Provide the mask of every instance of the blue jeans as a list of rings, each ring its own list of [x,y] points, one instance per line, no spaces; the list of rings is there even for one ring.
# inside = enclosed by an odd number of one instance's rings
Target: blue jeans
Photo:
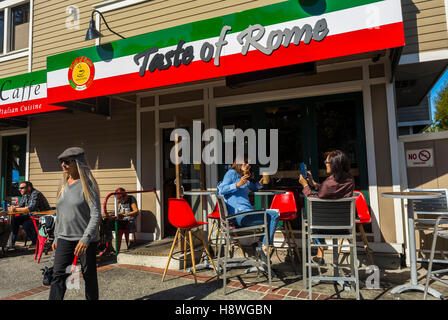
[[[256,214],[245,216],[241,216],[231,220],[231,221],[235,221],[237,226],[242,227],[248,227],[263,224],[264,222],[264,214]],[[274,236],[278,222],[279,218],[279,214],[277,210],[268,209],[266,210],[267,216],[268,231],[269,241],[269,245],[272,245],[273,243]],[[263,235],[262,240],[263,243],[267,244],[265,237]]]

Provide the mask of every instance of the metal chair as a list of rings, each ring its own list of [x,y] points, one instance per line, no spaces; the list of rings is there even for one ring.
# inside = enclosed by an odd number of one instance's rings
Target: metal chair
[[[448,189],[409,189],[410,192],[435,192],[444,195],[444,197],[432,199],[416,200],[412,201],[413,207],[412,209],[414,214],[421,217],[414,219],[415,229],[417,231],[433,231],[436,224],[436,219],[433,215],[448,214]],[[430,250],[424,249],[416,249],[416,253],[422,253],[423,256],[426,253],[430,253]],[[433,262],[440,263],[444,263],[448,264],[448,259],[441,260],[437,259]],[[417,262],[429,262],[429,259],[425,258],[417,258]],[[446,254],[442,251],[438,251],[434,253]]]
[[[367,236],[365,232],[364,224],[371,224],[371,217],[370,210],[368,206],[365,198],[362,192],[355,190],[352,196],[356,198],[356,214],[357,212],[356,225],[358,226],[360,234],[364,244],[364,249],[366,253],[369,265],[374,265],[373,252],[369,245]],[[346,253],[343,253],[343,258],[341,262],[346,258]],[[337,254],[341,254],[340,247]],[[341,243],[344,241],[341,239]]]
[[[221,229],[221,239],[225,244],[225,251],[223,259],[221,256],[221,246],[219,246],[218,255],[218,268],[223,270],[223,280],[224,294],[226,294],[227,280],[227,268],[238,267],[247,267],[251,266],[260,267],[267,267],[267,270],[264,270],[268,277],[270,290],[272,290],[272,281],[270,260],[268,257],[265,262],[258,258],[248,257],[237,258],[229,256],[230,246],[234,243],[238,243],[240,239],[247,238],[255,238],[265,236],[268,240],[268,228],[266,211],[249,211],[236,214],[229,217],[226,203],[224,197],[220,195],[217,195],[217,201],[220,213]],[[231,220],[240,216],[247,216],[260,213],[264,214],[264,223],[256,226],[237,228],[231,224]]]
[[[312,281],[319,281],[323,280],[334,281],[354,282],[357,300],[360,299],[358,270],[357,263],[356,240],[355,205],[355,197],[333,200],[328,200],[309,197],[307,203],[307,207],[308,219],[307,223],[308,233],[306,241],[307,243],[307,260],[306,264],[308,268],[308,288],[309,298],[312,299]],[[317,247],[321,244],[315,244],[313,240],[319,238],[329,238],[333,239],[333,244],[328,246],[333,247],[333,252],[340,247],[350,247],[350,264],[341,264],[335,259],[333,266],[335,269],[335,273],[333,277],[315,276],[312,275],[312,268],[311,251],[312,247]],[[339,267],[344,267],[349,265],[351,269],[351,277],[339,276]],[[339,244],[337,240],[341,238],[347,239],[349,244]]]
[[[443,224],[448,224],[448,215],[440,215],[436,220],[435,225],[432,244],[429,261],[424,294],[423,298],[426,300],[430,281],[435,280],[448,285],[448,281],[442,279],[432,275],[436,274],[440,275],[443,274],[448,273],[448,268],[440,270],[432,271],[437,240],[438,236],[443,238],[448,239],[448,227],[442,227]],[[441,298],[446,299],[443,295]],[[443,262],[448,263],[446,260]]]

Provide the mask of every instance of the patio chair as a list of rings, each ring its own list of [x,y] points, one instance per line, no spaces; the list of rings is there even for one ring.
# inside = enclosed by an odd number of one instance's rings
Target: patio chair
[[[330,200],[308,197],[307,206],[308,219],[307,223],[308,233],[306,238],[307,246],[307,260],[306,264],[308,268],[308,288],[309,298],[312,299],[312,281],[341,281],[354,283],[356,294],[356,299],[360,300],[358,268],[357,263],[356,240],[355,205],[355,197],[334,200]],[[350,247],[350,264],[340,264],[336,258],[333,265],[335,269],[335,276],[326,277],[321,274],[318,276],[312,276],[312,269],[313,263],[311,259],[311,248],[321,246],[312,240],[319,238],[329,238],[333,239],[333,244],[328,246],[333,247],[333,252],[340,247]],[[341,271],[338,267],[345,267],[350,266],[351,272],[351,276],[339,276],[338,272]],[[342,238],[348,240],[348,244],[339,244],[337,240]]]
[[[216,248],[220,245],[219,242],[221,230],[220,215],[218,204],[217,202],[216,204],[212,213],[211,213],[207,216],[210,221],[211,218],[212,222],[212,226],[210,228],[208,236],[208,243],[212,243],[210,242],[212,235],[212,234],[216,224],[216,235],[214,241],[215,245],[215,249],[214,252],[216,256],[216,254],[218,250]],[[231,250],[231,255],[233,255],[233,251],[236,244],[245,257],[245,253],[239,241],[237,241],[234,246],[233,244]]]
[[[272,290],[272,280],[270,259],[268,258],[264,261],[258,257],[245,256],[240,258],[229,256],[230,246],[241,239],[248,238],[256,238],[264,236],[268,239],[268,228],[266,210],[257,210],[239,213],[229,217],[226,203],[224,197],[220,195],[217,195],[217,201],[219,209],[221,222],[221,239],[225,244],[225,250],[224,257],[221,257],[221,246],[219,246],[218,255],[218,265],[223,271],[223,284],[224,294],[226,294],[227,280],[227,268],[238,267],[251,267],[251,266],[264,268],[264,273],[267,274],[270,290]],[[264,214],[264,222],[263,224],[247,227],[236,228],[231,222],[234,218],[241,216],[247,216],[260,213]]]
[[[369,245],[367,236],[365,232],[364,225],[371,223],[371,217],[370,210],[363,194],[361,191],[354,191],[353,195],[356,199],[356,211],[357,215],[356,220],[356,225],[358,226],[360,234],[364,244],[364,249],[367,255],[367,260],[368,258],[369,265],[374,265],[373,252]],[[343,257],[341,263],[346,258],[347,254],[343,253]],[[339,255],[341,252],[341,248],[339,248],[338,253]],[[342,243],[344,239],[341,239],[341,243]]]
[[[413,200],[413,213],[419,217],[414,220],[416,231],[433,231],[436,225],[437,217],[439,214],[448,214],[448,189],[409,189],[410,192],[432,192],[439,193],[444,196],[440,198],[419,200]],[[421,253],[423,257],[426,254],[430,253],[431,250],[425,249],[416,249],[416,254]],[[448,259],[435,259],[434,263],[448,264]],[[417,262],[429,262],[429,259],[425,258],[417,258]],[[444,257],[446,251],[437,251],[434,253],[440,253]]]
[[[430,281],[435,280],[440,282],[448,286],[448,281],[444,280],[439,277],[434,276],[434,274],[440,275],[448,273],[448,268],[439,270],[432,271],[437,240],[438,236],[448,240],[448,227],[444,227],[441,225],[448,224],[448,215],[441,215],[435,220],[435,225],[432,244],[431,249],[427,274],[426,279],[425,289],[423,299],[426,300]],[[448,261],[446,260],[443,262],[448,263]],[[446,299],[446,296],[441,298]]]
[[[195,281],[197,283],[194,250],[193,234],[191,230],[200,227],[208,222],[197,221],[191,208],[186,199],[170,198],[168,200],[168,220],[177,230],[170,251],[166,265],[162,278],[162,282],[164,281],[174,250],[177,240],[181,241],[182,234],[184,237],[184,267],[185,269],[186,253],[186,244],[189,243],[191,260],[192,264],[192,269]],[[216,272],[215,266],[203,238],[202,229],[198,234],[208,257],[208,258]],[[189,239],[186,238],[188,233]]]

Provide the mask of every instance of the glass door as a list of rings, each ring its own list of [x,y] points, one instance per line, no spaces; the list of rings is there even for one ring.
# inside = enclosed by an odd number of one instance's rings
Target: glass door
[[[14,203],[18,202],[21,195],[19,191],[19,186],[21,182],[25,180],[26,142],[26,135],[17,135],[13,136],[6,136],[2,138],[2,157],[1,194],[1,198],[2,204],[5,199],[9,203]]]

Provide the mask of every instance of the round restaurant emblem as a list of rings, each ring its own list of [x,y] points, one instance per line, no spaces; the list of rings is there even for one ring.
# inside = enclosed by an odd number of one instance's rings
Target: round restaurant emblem
[[[80,57],[75,60],[70,66],[68,76],[69,82],[72,88],[76,90],[81,91],[87,89],[92,83],[94,78],[95,70],[94,65],[91,60],[85,57]]]

